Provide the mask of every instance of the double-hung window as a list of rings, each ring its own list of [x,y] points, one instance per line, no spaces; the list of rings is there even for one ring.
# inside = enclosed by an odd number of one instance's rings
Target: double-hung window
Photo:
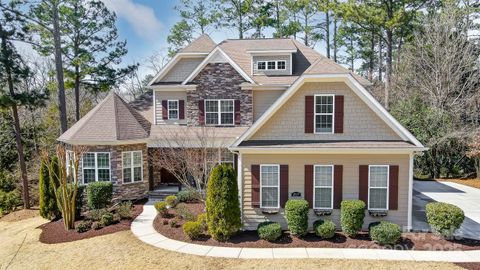
[[[314,168],[314,209],[333,209],[333,165],[315,165]]]
[[[369,210],[388,210],[388,198],[389,174],[389,165],[369,165],[369,179],[368,184],[369,188],[368,207]]]
[[[205,100],[205,121],[206,125],[234,125],[234,100],[220,99],[222,100],[214,100],[208,99],[210,100]]]
[[[333,133],[334,119],[334,95],[315,95],[315,133]]]
[[[168,100],[168,119],[171,120],[178,120],[179,118],[179,101],[177,100]]]
[[[100,181],[110,181],[110,153],[106,152],[88,152],[83,154],[82,162],[83,176],[83,183],[86,184],[91,182]]]
[[[143,166],[142,157],[142,151],[128,151],[126,152],[122,152],[123,175],[123,182],[126,183],[142,181],[143,177],[142,171],[143,171],[142,164]]]
[[[280,182],[279,165],[260,165],[260,184],[261,208],[279,208],[279,186]]]

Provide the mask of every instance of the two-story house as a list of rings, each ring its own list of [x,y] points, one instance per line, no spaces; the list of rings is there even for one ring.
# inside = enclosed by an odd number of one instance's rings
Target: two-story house
[[[411,227],[413,164],[413,155],[425,148],[413,135],[396,121],[367,91],[368,81],[293,39],[258,39],[226,40],[216,45],[207,35],[202,35],[178,53],[150,82],[151,92],[128,104],[115,94],[110,95],[60,137],[60,141],[70,145],[86,145],[89,150],[84,155],[80,172],[83,183],[94,181],[113,181],[117,198],[127,199],[142,196],[159,185],[176,181],[172,175],[152,162],[160,156],[158,150],[169,142],[168,134],[176,134],[207,126],[215,127],[219,162],[231,162],[237,170],[243,224],[245,229],[255,229],[258,223],[267,219],[277,221],[286,226],[283,209],[285,202],[289,199],[303,198],[310,203],[312,217],[327,215],[338,224],[340,201],[347,199],[363,199],[369,208],[366,223],[380,219],[386,219],[406,227]]]

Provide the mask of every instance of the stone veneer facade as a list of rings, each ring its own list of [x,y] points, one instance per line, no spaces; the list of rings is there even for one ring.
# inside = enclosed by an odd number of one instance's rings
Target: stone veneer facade
[[[111,180],[113,184],[113,201],[142,199],[146,197],[149,189],[149,178],[148,157],[147,144],[130,144],[128,145],[90,145],[86,146],[86,152],[110,152],[110,165],[111,163],[110,172]],[[127,151],[138,151],[142,150],[143,172],[143,180],[139,182],[123,183],[122,158],[122,152]],[[83,184],[82,167],[82,162],[80,162],[79,169],[79,179],[81,179]]]
[[[199,109],[198,104],[200,100],[209,99],[231,99],[240,100],[240,113],[241,117],[240,126],[251,126],[253,123],[253,98],[252,90],[242,90],[239,85],[247,81],[228,63],[208,63],[191,83],[197,85],[196,89],[187,91],[186,113],[186,117],[188,120],[188,125],[199,126]]]

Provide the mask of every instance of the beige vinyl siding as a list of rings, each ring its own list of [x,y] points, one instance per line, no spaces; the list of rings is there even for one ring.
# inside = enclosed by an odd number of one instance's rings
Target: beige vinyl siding
[[[182,124],[186,123],[186,119],[182,120],[163,120],[162,111],[162,100],[185,100],[185,107],[187,103],[186,100],[186,92],[182,91],[155,91],[155,115],[156,123],[157,125],[166,124],[172,124],[177,123]],[[186,115],[186,107],[185,109],[185,117]]]
[[[285,230],[287,228],[283,208],[279,214],[271,215],[264,215],[259,208],[251,208],[251,164],[287,164],[289,167],[289,196],[294,192],[300,192],[304,197],[304,165],[343,165],[343,200],[350,199],[358,199],[359,183],[359,165],[399,165],[398,210],[391,210],[386,217],[371,217],[367,211],[364,224],[364,229],[368,228],[369,223],[381,220],[388,220],[397,224],[402,227],[408,225],[408,199],[409,155],[405,154],[401,155],[369,154],[331,154],[327,155],[315,154],[242,154],[243,190],[243,219],[245,230],[255,229],[259,223],[268,220],[280,222]],[[331,216],[318,217],[310,209],[309,220],[309,228],[311,228],[313,223],[316,219],[324,218],[331,219],[340,229],[340,210],[334,209]]]
[[[253,91],[253,109],[254,121],[258,120],[269,107],[277,100],[280,95],[284,93],[284,90],[255,90],[257,91]]]
[[[251,140],[398,140],[402,139],[343,82],[333,83],[317,82],[315,83],[305,83],[256,133],[252,136]],[[306,134],[304,128],[305,124],[305,95],[326,94],[344,95],[344,132],[341,134]]]
[[[204,59],[203,57],[199,58],[183,58],[178,61],[168,72],[161,80],[161,82],[183,82]]]
[[[275,56],[271,55],[273,56],[253,56],[253,74],[256,75],[291,75],[290,72],[290,68],[291,64],[290,59],[290,55],[279,55]],[[283,60],[286,62],[286,66],[285,70],[258,70],[257,65],[258,61],[276,61],[279,60]]]

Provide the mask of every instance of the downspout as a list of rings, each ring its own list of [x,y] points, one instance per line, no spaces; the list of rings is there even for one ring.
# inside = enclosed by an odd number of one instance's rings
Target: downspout
[[[239,202],[241,217],[242,231],[243,229],[243,220],[244,222],[243,213],[243,179],[242,160],[242,154],[238,151],[232,151],[233,153],[237,155],[237,182]]]
[[[412,229],[412,216],[413,192],[413,166],[414,154],[413,152],[409,154],[409,171],[408,178],[409,176],[408,183],[408,209],[407,214],[408,212],[407,225],[407,231],[411,231]]]

